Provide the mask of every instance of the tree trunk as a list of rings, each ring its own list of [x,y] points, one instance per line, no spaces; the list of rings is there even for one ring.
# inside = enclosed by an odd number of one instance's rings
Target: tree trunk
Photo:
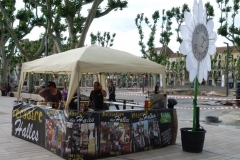
[[[33,79],[33,74],[29,73],[28,73],[28,79],[27,83],[28,91],[31,91],[31,94],[34,90]]]
[[[6,83],[7,81],[8,70],[8,66],[7,59],[5,54],[4,49],[1,49],[2,61],[1,59],[2,64],[1,62],[2,66],[2,68],[1,66],[2,70],[1,79],[1,83]]]
[[[95,0],[92,6],[91,10],[90,10],[87,18],[82,32],[78,45],[78,47],[83,47],[84,45],[84,44],[88,30],[90,27],[92,22],[95,17],[97,9],[100,3],[100,0]]]

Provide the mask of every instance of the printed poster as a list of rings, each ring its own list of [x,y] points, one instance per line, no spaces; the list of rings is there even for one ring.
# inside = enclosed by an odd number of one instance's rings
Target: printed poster
[[[84,160],[88,159],[92,159],[98,156],[98,128],[99,114],[97,113],[81,113],[80,111],[79,115],[76,111],[65,111],[65,115],[67,119],[66,126],[66,135],[65,140],[64,153],[63,157],[69,160],[78,159]]]
[[[100,130],[100,156],[110,156],[108,155],[115,156],[130,153],[132,152],[132,143],[131,122],[131,112],[103,112],[98,114],[100,114],[100,125],[101,123]]]
[[[162,145],[165,146],[170,145],[172,136],[172,111],[167,111],[167,110],[165,111],[160,111],[158,112],[159,116],[159,121],[161,128],[161,137]]]
[[[64,139],[66,135],[66,127],[65,125],[66,121],[63,115],[63,111],[62,110],[52,109],[47,109],[45,110],[46,114],[45,133],[46,133],[45,140],[45,148],[60,156],[63,156],[64,152]]]
[[[132,113],[132,118],[133,146],[133,152],[143,151],[148,150],[152,150],[150,149],[161,147],[161,143],[160,130],[158,120],[157,111],[137,111],[133,112]]]
[[[43,109],[29,104],[19,104],[15,106],[14,107],[12,113],[12,135],[31,142],[39,145],[43,147],[44,147],[45,139],[45,132],[44,128],[45,124],[45,113]]]

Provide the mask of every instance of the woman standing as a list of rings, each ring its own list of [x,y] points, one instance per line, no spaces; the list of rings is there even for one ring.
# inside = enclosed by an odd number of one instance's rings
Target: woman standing
[[[65,101],[67,100],[68,90],[66,86],[66,81],[64,84],[64,87],[62,91],[61,90],[62,96],[62,100]]]
[[[57,89],[55,82],[51,81],[49,81],[46,89],[43,90],[39,92],[39,95],[45,99],[45,102],[57,102],[57,103],[61,102],[62,98],[62,95],[60,91],[58,90],[60,89]]]

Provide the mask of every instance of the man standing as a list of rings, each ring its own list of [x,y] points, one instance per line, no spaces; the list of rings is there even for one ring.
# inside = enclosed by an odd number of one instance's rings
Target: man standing
[[[155,88],[155,94],[158,94],[159,92],[159,85],[157,81]]]
[[[94,85],[94,90],[92,90],[90,94],[88,106],[92,106],[92,108],[96,111],[101,110],[105,110],[104,105],[104,97],[108,96],[107,95],[106,91],[102,89],[102,87],[99,82],[95,82]]]
[[[114,84],[113,86],[113,82],[111,79],[108,86],[109,96],[109,101],[117,102],[116,101],[115,95],[116,97],[115,93],[115,89],[116,91]],[[117,105],[115,105],[117,110],[119,110],[119,106]]]

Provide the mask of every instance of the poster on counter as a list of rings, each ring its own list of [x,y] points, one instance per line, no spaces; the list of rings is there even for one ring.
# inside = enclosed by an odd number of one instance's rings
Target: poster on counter
[[[130,153],[132,152],[132,146],[131,119],[131,112],[103,112],[98,114],[100,114],[100,135],[99,133],[100,138],[99,151],[100,156],[115,156]]]
[[[63,115],[63,111],[49,108],[45,110],[46,115],[45,130],[46,134],[45,139],[45,148],[60,156],[62,156],[64,153],[63,144],[64,146],[64,138],[66,135],[66,129],[65,125],[66,121]]]
[[[158,119],[157,111],[151,110],[153,111],[137,111],[132,113],[132,118],[133,146],[133,152],[143,151],[150,150],[154,148],[162,147],[161,146],[161,140],[159,124]]]
[[[80,160],[91,159],[96,158],[98,155],[98,130],[99,114],[97,113],[77,113],[77,111],[72,111],[68,110],[70,111],[64,111],[65,118],[67,119],[66,124],[66,134],[64,142],[65,143],[64,147],[64,151],[63,158],[70,160],[75,159],[82,159]]]
[[[23,139],[39,145],[43,147],[44,147],[45,141],[45,129],[44,131],[45,125],[45,114],[44,110],[40,108],[33,105],[27,104],[16,104],[16,106],[14,106],[12,113],[12,135]]]
[[[159,116],[159,121],[161,128],[161,139],[163,147],[169,145],[170,145],[172,136],[172,112],[168,111],[164,111],[162,112],[158,112]]]

